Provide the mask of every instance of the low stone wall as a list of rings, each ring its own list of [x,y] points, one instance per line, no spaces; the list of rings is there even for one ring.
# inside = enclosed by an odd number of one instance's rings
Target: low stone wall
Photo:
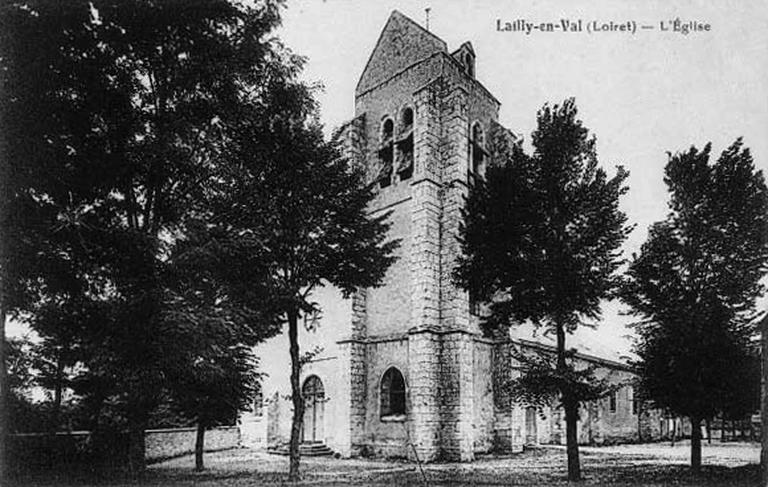
[[[99,441],[101,447],[94,448],[95,443],[89,431],[63,432],[53,435],[42,433],[18,434],[10,435],[9,462],[14,469],[23,470],[70,465],[120,465],[127,452],[127,436],[123,433],[112,434],[109,438]],[[196,439],[196,428],[148,429],[145,434],[146,458],[149,463],[193,453]],[[240,431],[238,426],[212,428],[205,433],[205,451],[216,451],[240,447]]]
[[[195,448],[196,434],[196,428],[186,428],[162,429],[147,430],[145,438],[147,460],[151,462],[193,453]],[[240,432],[237,426],[217,427],[206,431],[204,441],[205,451],[215,451],[229,449],[238,447],[240,443]]]

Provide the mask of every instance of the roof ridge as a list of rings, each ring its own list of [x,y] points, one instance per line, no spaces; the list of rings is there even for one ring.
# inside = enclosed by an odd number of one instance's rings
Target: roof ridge
[[[422,32],[427,34],[443,46],[441,47],[447,52],[448,50],[446,42],[438,36],[425,28],[415,21],[395,8],[391,13],[380,32],[377,40],[367,60],[356,85],[355,92],[359,92],[361,83],[372,62],[375,53],[382,42],[384,35],[388,27],[393,20],[396,19],[403,21],[415,27]]]
[[[447,43],[443,39],[432,32],[425,27],[420,24],[416,21],[396,9],[391,12],[390,18],[395,15],[399,15],[401,17],[414,25],[423,32],[431,36],[436,40],[440,42],[445,46],[447,51]]]

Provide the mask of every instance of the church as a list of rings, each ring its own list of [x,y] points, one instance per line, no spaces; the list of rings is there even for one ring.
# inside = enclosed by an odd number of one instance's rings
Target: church
[[[349,160],[365,166],[370,181],[379,188],[370,213],[389,212],[391,238],[402,242],[380,288],[361,290],[348,300],[330,285],[319,289],[313,297],[323,312],[307,318],[299,337],[301,352],[311,352],[301,371],[302,390],[306,403],[302,435],[305,452],[333,452],[343,457],[364,456],[414,458],[424,461],[471,461],[481,454],[518,452],[528,445],[565,442],[565,415],[557,408],[542,410],[517,404],[504,394],[501,386],[515,371],[513,347],[552,352],[552,340],[517,331],[507,337],[488,338],[480,331],[479,305],[450,278],[461,249],[457,240],[462,214],[462,206],[475,178],[483,177],[486,166],[505,155],[518,137],[498,122],[500,103],[475,76],[476,53],[468,41],[451,51],[443,40],[395,10],[387,21],[356,86],[354,117],[337,131]],[[641,410],[633,396],[631,368],[617,358],[587,353],[580,346],[577,361],[596,366],[617,388],[607,397],[582,407],[578,438],[585,444],[656,438],[663,423],[657,412]],[[279,448],[289,441],[291,416],[288,341],[284,333],[267,341],[256,350],[265,376],[254,408],[240,417],[241,439],[246,446]]]

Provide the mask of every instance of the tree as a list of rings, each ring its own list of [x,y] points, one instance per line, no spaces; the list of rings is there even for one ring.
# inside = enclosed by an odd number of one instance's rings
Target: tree
[[[195,421],[197,429],[195,447],[195,469],[201,472],[204,468],[204,436],[207,429],[221,424],[231,425],[236,423],[239,412],[250,408],[258,390],[257,362],[253,356],[252,347],[239,343],[221,346],[225,342],[219,337],[213,337],[219,345],[210,347],[207,354],[197,353],[189,366],[172,384],[171,401],[175,408]]]
[[[67,2],[6,2],[2,8],[0,71],[4,101],[0,118],[0,152],[3,156],[0,228],[4,237],[0,265],[0,319],[9,310],[16,313],[64,303],[78,319],[60,321],[62,326],[74,326],[88,376],[77,382],[93,395],[95,412],[108,397],[122,407],[130,437],[130,467],[137,472],[144,468],[144,432],[150,411],[157,404],[175,351],[174,334],[163,317],[169,302],[166,270],[169,244],[183,229],[183,222],[210,187],[205,184],[216,167],[230,163],[223,146],[228,127],[236,126],[246,99],[250,117],[264,117],[267,98],[261,88],[267,83],[296,73],[297,63],[270,34],[279,22],[280,0],[266,0],[248,8],[226,0],[205,1],[131,2],[98,0]]]
[[[8,362],[7,366],[10,394],[8,406],[9,424],[9,433],[40,433],[54,430],[64,419],[69,422],[76,419],[72,405],[63,402],[61,392],[54,387],[53,383],[56,379],[57,366],[51,363],[51,354],[47,344],[25,337],[6,340]],[[36,389],[41,387],[53,392],[53,400],[34,399]],[[67,378],[61,377],[61,383],[67,382]]]
[[[538,129],[532,133],[533,155],[527,155],[519,145],[513,147],[505,160],[488,168],[486,181],[479,180],[472,189],[467,202],[461,240],[464,253],[455,273],[458,283],[477,299],[490,303],[484,325],[488,330],[505,331],[511,323],[529,321],[557,336],[556,363],[535,357],[522,361],[522,375],[512,389],[535,402],[558,395],[565,411],[569,479],[578,480],[580,475],[576,426],[580,401],[591,399],[601,392],[601,384],[595,381],[591,369],[578,370],[573,363],[573,351],[566,347],[566,336],[577,328],[585,318],[599,318],[601,300],[611,296],[618,283],[616,271],[621,263],[619,249],[629,232],[626,215],[618,209],[620,196],[628,190],[624,184],[628,174],[622,167],[612,179],[598,165],[594,138],[578,119],[574,99],[568,99],[562,105],[544,106],[538,113]]]
[[[761,282],[768,265],[768,191],[761,171],[756,171],[751,154],[739,138],[714,163],[710,163],[711,143],[700,150],[694,147],[670,157],[665,170],[665,180],[670,194],[669,211],[666,219],[651,226],[647,239],[629,266],[623,299],[643,321],[637,327],[639,338],[637,349],[641,386],[655,404],[689,418],[693,429],[691,447],[691,467],[698,472],[701,464],[701,443],[700,424],[720,413],[732,413],[748,404],[754,385],[747,379],[755,376],[754,354],[750,349],[750,340],[757,333],[752,323],[755,299],[765,291]]]
[[[743,365],[740,376],[740,387],[733,391],[733,394],[725,398],[724,404],[721,414],[723,420],[741,420],[748,419],[761,408],[760,389],[762,380],[761,375],[762,370],[760,362],[761,354],[761,350],[754,341],[750,340],[750,342],[744,350],[746,356],[739,354]]]
[[[221,424],[234,424],[239,412],[250,409],[259,386],[260,375],[257,371],[257,360],[253,353],[253,346],[281,330],[276,314],[263,305],[262,287],[252,282],[261,283],[264,277],[257,273],[260,267],[247,247],[239,246],[237,241],[231,241],[226,233],[200,219],[200,215],[186,222],[184,234],[174,243],[169,262],[169,304],[164,315],[165,326],[176,331],[178,349],[183,352],[173,356],[174,362],[169,365],[168,389],[171,407],[197,424],[195,456],[196,470],[203,470],[204,437],[206,429]],[[213,216],[205,215],[207,221]]]
[[[79,337],[77,331],[86,319],[80,312],[80,308],[64,302],[49,302],[35,307],[29,318],[29,323],[36,331],[40,340],[34,349],[33,367],[37,370],[36,385],[53,392],[53,400],[50,406],[50,415],[48,423],[48,430],[54,434],[60,427],[62,407],[65,392],[71,389],[72,369],[79,362],[82,352],[78,341]]]
[[[6,413],[9,421],[8,426],[9,433],[23,432],[39,430],[43,423],[39,410],[28,397],[30,388],[34,385],[33,359],[35,345],[25,338],[8,340],[5,342],[6,352],[5,352],[9,393],[6,404],[8,409]]]
[[[315,121],[315,108],[310,87],[294,83],[276,83],[268,88],[272,110],[267,117],[250,117],[237,131],[238,137],[230,146],[242,164],[231,168],[232,172],[219,178],[223,190],[215,214],[219,229],[244,248],[267,274],[267,280],[243,276],[243,285],[263,287],[264,303],[270,303],[279,313],[283,324],[287,324],[291,362],[291,381],[293,409],[290,445],[290,480],[299,478],[299,444],[304,405],[299,382],[301,361],[298,339],[299,317],[318,308],[311,298],[314,289],[327,284],[337,286],[347,298],[358,288],[376,286],[393,260],[391,254],[398,242],[386,241],[387,215],[369,217],[368,205],[374,196],[374,186],[365,183],[363,168],[355,166],[341,156],[337,143],[325,141],[320,127]]]

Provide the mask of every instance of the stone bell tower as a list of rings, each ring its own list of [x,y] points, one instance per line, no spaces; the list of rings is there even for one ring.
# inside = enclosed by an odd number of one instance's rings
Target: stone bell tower
[[[349,435],[351,452],[413,457],[414,448],[421,460],[446,459],[468,461],[478,452],[502,445],[514,450],[523,444],[512,406],[498,400],[493,381],[494,373],[508,358],[500,344],[482,336],[470,297],[453,283],[452,272],[461,249],[457,240],[463,204],[475,178],[483,177],[485,167],[514,142],[514,135],[497,123],[500,104],[476,78],[476,55],[469,41],[450,53],[445,42],[395,10],[386,24],[362,74],[355,93],[355,118],[341,128],[347,157],[366,168],[369,180],[379,191],[370,211],[376,216],[389,212],[391,237],[402,241],[382,287],[358,291],[353,300],[350,337],[339,342],[344,367],[348,370]]]

